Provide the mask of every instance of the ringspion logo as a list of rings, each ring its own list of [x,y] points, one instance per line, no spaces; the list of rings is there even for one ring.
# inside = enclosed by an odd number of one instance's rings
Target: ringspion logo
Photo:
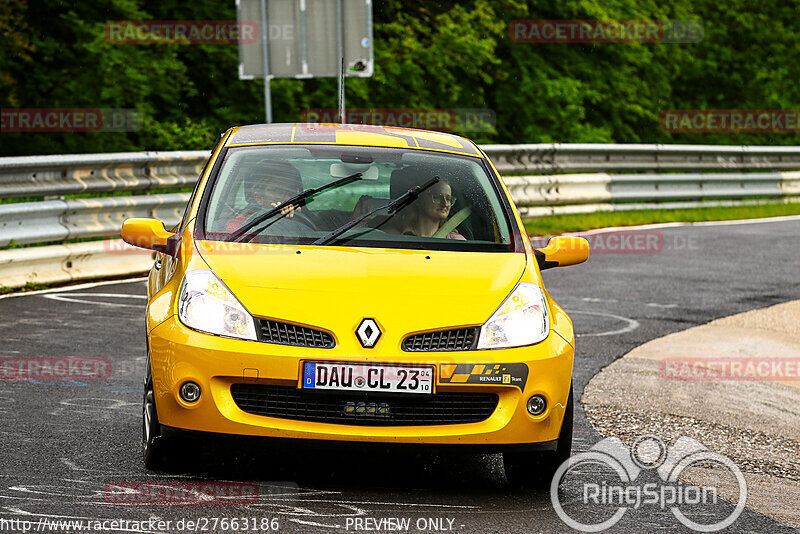
[[[711,451],[694,438],[680,437],[669,448],[660,437],[645,435],[637,438],[629,449],[616,437],[605,438],[584,452],[573,455],[558,468],[551,483],[550,492],[551,502],[559,518],[570,527],[581,532],[601,532],[614,526],[627,514],[634,514],[641,509],[649,516],[648,510],[658,509],[670,512],[678,522],[690,529],[700,532],[715,532],[728,527],[737,519],[745,507],[747,495],[746,481],[739,467],[728,457]],[[708,480],[716,484],[695,485],[682,479],[694,469],[701,466],[706,469],[712,469],[715,475]],[[571,484],[576,477],[581,483],[579,499],[559,492],[560,485],[568,478]],[[723,486],[737,490],[725,498],[735,503],[733,510],[727,506],[721,506]],[[592,482],[585,481],[588,476]]]

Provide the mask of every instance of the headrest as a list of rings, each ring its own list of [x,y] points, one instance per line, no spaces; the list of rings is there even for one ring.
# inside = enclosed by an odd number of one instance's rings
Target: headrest
[[[256,188],[271,187],[283,190],[299,192],[302,188],[301,176],[297,169],[289,163],[284,161],[265,160],[261,160],[250,169],[244,171],[245,175],[244,182],[247,191],[252,191]]]
[[[416,168],[412,167],[407,167],[405,168],[396,170],[392,172],[390,179],[390,197],[394,200],[406,192],[411,188],[422,183],[420,174]]]

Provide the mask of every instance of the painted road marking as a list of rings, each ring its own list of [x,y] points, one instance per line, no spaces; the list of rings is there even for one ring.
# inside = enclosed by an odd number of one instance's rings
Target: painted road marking
[[[82,299],[62,294],[47,294],[42,296],[48,299],[73,303],[90,304],[102,306],[117,307],[127,307],[141,309],[143,305],[126,304]],[[105,293],[79,293],[74,296],[85,296],[111,298],[148,299],[146,295],[121,294]]]
[[[598,337],[623,334],[637,329],[640,325],[639,321],[606,312],[578,311],[573,310],[566,312],[570,315],[577,314],[582,314],[609,317],[626,323],[626,326],[620,329],[596,333],[576,334],[576,337]]]
[[[135,278],[126,280],[117,280],[86,283],[73,286],[63,287],[41,290],[27,292],[15,293],[4,295],[0,295],[0,300],[4,299],[28,296],[40,295],[52,293],[60,293],[115,284],[126,284],[138,282],[146,282],[148,278],[144,277]]]

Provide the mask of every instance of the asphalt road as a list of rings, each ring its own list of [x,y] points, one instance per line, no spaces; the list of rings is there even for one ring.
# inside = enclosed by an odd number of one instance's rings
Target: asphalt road
[[[105,529],[111,532],[242,531],[252,531],[253,522],[287,532],[367,531],[380,518],[410,519],[408,532],[571,532],[553,510],[548,492],[521,492],[507,487],[500,456],[277,450],[261,447],[227,445],[215,455],[206,453],[190,467],[171,473],[146,472],[139,455],[141,386],[144,363],[143,318],[145,283],[137,281],[0,300],[0,357],[91,356],[111,359],[113,374],[105,380],[0,381],[0,439],[2,454],[0,477],[0,531],[20,531],[24,523],[7,523],[12,520],[30,520],[35,531],[48,532],[46,521],[116,519],[150,522]],[[641,343],[724,316],[800,298],[800,220],[757,224],[667,228],[658,231],[660,247],[638,253],[599,253],[597,247],[587,265],[545,272],[545,283],[552,296],[572,315],[578,335],[574,383],[577,400],[593,374]],[[183,482],[205,478],[256,483],[260,489],[256,501],[240,504],[124,505],[104,499],[105,484],[123,481]],[[629,511],[609,532],[688,531],[670,512],[644,507]],[[746,509],[728,532],[790,532],[795,531]],[[584,451],[603,438],[589,426],[578,403],[573,450]],[[248,518],[248,525],[225,529],[214,518]],[[177,521],[207,518],[193,529],[179,528]],[[709,513],[725,515],[733,506],[721,501]],[[261,524],[262,518],[278,520]]]

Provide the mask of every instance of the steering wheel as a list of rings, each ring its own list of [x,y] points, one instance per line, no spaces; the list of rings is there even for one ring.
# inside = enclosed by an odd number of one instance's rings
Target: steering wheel
[[[297,211],[296,209],[291,217],[288,215],[283,217],[283,220],[287,220],[294,221],[301,223],[307,226],[312,230],[317,231],[318,229],[316,224],[310,216],[303,210]]]

